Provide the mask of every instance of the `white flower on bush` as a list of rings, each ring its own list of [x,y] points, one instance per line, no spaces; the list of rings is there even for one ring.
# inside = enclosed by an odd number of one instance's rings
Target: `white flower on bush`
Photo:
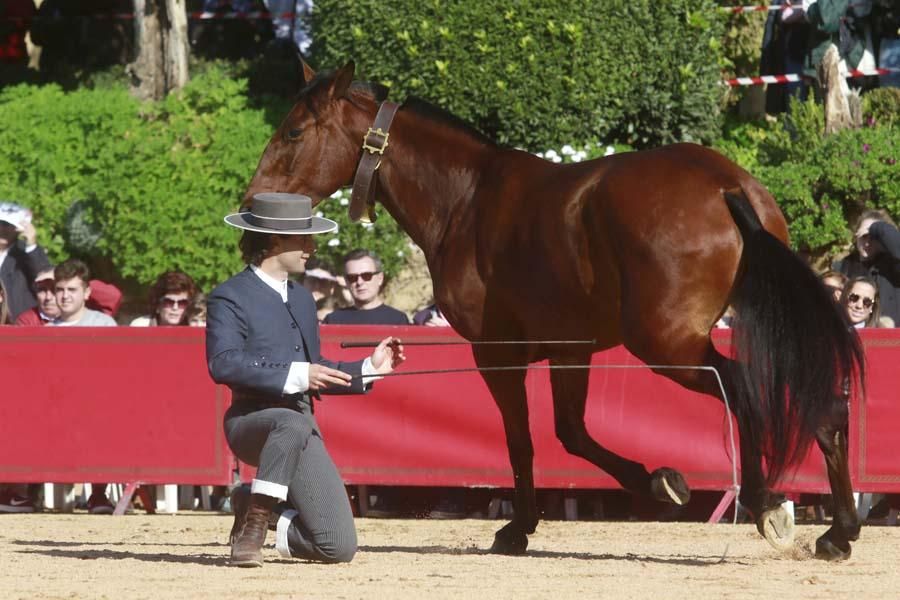
[[[330,196],[331,199],[339,199],[343,197],[344,193],[343,189],[339,189]]]
[[[337,238],[333,238],[328,241],[327,245],[330,247],[335,247],[340,245],[340,240]]]
[[[571,160],[574,162],[580,162],[586,158],[588,153],[583,150],[580,150],[576,152],[571,156]]]
[[[324,217],[324,213],[321,211],[317,211],[315,214],[315,216],[320,218]]]
[[[608,145],[605,150],[604,155],[604,156],[608,156],[614,154],[615,154],[615,147],[611,145]]]
[[[560,156],[555,150],[552,149],[545,151],[544,156],[545,158],[554,162],[558,162],[562,159]]]
[[[339,201],[341,206],[345,206],[344,207],[349,205],[349,199],[345,198],[346,197],[341,197]]]
[[[572,146],[567,144],[562,147],[560,151],[562,155],[567,156],[571,156],[575,154],[576,152]]]

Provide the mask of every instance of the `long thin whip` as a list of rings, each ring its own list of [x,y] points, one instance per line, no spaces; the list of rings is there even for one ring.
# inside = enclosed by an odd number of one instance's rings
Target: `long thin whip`
[[[561,345],[568,344],[595,345],[598,341],[593,340],[495,340],[473,341],[464,340],[454,341],[411,341],[403,342],[403,346],[440,346],[463,345],[512,345],[535,344],[544,344]],[[340,348],[362,348],[377,347],[380,342],[376,341],[360,341],[356,342],[340,342]]]

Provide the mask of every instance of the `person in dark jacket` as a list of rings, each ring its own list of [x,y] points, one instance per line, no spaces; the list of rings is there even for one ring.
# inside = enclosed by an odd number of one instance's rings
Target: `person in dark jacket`
[[[37,243],[37,234],[31,219],[30,211],[15,203],[0,202],[0,278],[6,290],[9,318],[14,323],[19,315],[35,307],[37,302],[32,285],[39,273],[52,267],[45,252]]]
[[[390,372],[405,359],[400,339],[384,338],[369,358],[352,362],[334,362],[321,357],[316,304],[309,290],[289,280],[289,275],[302,273],[309,257],[315,250],[313,234],[335,230],[335,222],[311,215],[311,200],[304,196],[272,193],[255,195],[250,211],[229,215],[226,222],[245,231],[239,245],[248,268],[212,290],[207,302],[206,353],[212,379],[231,388],[234,400],[224,417],[224,430],[229,446],[240,461],[258,467],[249,495],[232,496],[235,518],[232,534],[231,565],[250,567],[262,566],[262,550],[270,517],[277,514],[276,547],[282,556],[327,562],[349,562],[358,548],[351,508],[340,476],[328,453],[313,414],[312,402],[322,393],[364,393],[372,380]]]
[[[846,258],[835,263],[834,268],[850,278],[867,276],[876,282],[880,296],[882,317],[889,317],[895,325],[900,322],[900,232],[886,211],[882,210],[867,210],[860,216],[854,229],[855,248]]]

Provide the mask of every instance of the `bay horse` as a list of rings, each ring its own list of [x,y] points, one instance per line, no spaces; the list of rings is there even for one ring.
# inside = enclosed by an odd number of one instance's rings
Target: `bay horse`
[[[353,62],[335,71],[317,74],[304,63],[304,87],[292,109],[270,139],[243,199],[246,207],[255,193],[274,191],[309,195],[316,204],[351,183],[360,160],[380,152],[374,173],[381,203],[426,255],[438,306],[456,331],[470,341],[525,340],[526,344],[472,345],[478,367],[522,365],[548,359],[551,366],[587,365],[593,353],[622,344],[647,365],[706,365],[718,370],[738,425],[742,484],[738,499],[754,518],[759,532],[777,549],[792,543],[793,523],[770,486],[803,458],[814,439],[824,455],[835,505],[833,524],[816,542],[816,556],[831,560],[848,558],[860,530],[848,468],[848,391],[862,385],[864,358],[860,342],[813,271],[787,247],[787,223],[770,193],[748,173],[718,153],[699,145],[679,144],[570,164],[555,164],[520,150],[502,148],[448,112],[410,97],[395,112],[389,129],[373,126],[387,96],[386,87],[354,80]],[[569,453],[586,459],[616,479],[627,490],[679,505],[689,500],[689,487],[677,469],[665,467],[654,470],[611,451],[588,435],[584,420],[589,370],[559,369],[550,372],[556,435]],[[496,532],[492,552],[522,555],[538,523],[533,476],[533,454],[523,370],[495,370],[481,373],[502,415],[515,486],[513,519]],[[714,373],[708,370],[659,369],[655,371],[692,390],[723,399]],[[712,345],[709,332],[729,304],[735,308],[734,357],[721,355]],[[355,220],[365,211],[364,201],[354,195],[349,210]],[[547,344],[544,340],[593,340],[593,345]]]

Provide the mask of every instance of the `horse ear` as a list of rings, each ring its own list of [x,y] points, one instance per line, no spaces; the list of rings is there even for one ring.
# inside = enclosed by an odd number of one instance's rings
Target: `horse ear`
[[[355,63],[351,60],[335,74],[333,86],[331,92],[332,99],[344,97],[349,89],[354,77]]]
[[[298,57],[302,66],[302,71],[301,76],[303,86],[304,85],[310,82],[315,77],[316,73],[300,55]]]

